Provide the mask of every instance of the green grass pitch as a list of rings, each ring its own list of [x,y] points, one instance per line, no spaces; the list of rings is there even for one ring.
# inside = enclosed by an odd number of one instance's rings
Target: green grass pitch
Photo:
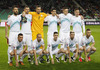
[[[27,60],[27,56],[24,60],[24,64],[26,65],[22,66],[20,64],[20,66],[16,68],[15,65],[15,60],[14,62],[14,66],[10,67],[7,62],[8,57],[7,56],[7,48],[8,48],[5,37],[5,29],[4,27],[0,27],[0,70],[100,70],[100,25],[87,25],[86,28],[90,28],[92,32],[92,34],[94,37],[96,44],[95,42],[95,46],[97,49],[96,53],[91,56],[91,60],[92,61],[88,62],[83,61],[81,64],[78,60],[77,58],[76,62],[68,63],[70,62],[64,63],[62,60],[61,63],[57,63],[55,59],[55,63],[53,66],[51,63],[49,64],[46,63],[42,64],[37,65],[39,66],[29,64]],[[47,31],[48,27],[46,26],[44,26],[44,36],[45,46],[47,46]],[[84,58],[84,53],[83,56]],[[58,28],[59,30],[59,27]]]

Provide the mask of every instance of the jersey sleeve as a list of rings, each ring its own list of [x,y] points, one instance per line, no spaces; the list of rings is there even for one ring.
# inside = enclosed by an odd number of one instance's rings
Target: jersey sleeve
[[[75,42],[75,44],[78,44],[78,41],[76,37]]]
[[[11,25],[12,22],[10,16],[7,20],[7,25]]]
[[[81,20],[81,21],[83,28],[83,33],[85,33],[85,25],[84,20]]]
[[[51,58],[53,58],[52,49],[52,44],[49,45],[50,49],[50,54]]]
[[[36,50],[36,44],[34,40],[32,43],[32,46],[33,50]]]
[[[43,20],[46,22],[50,21],[49,20],[49,16],[48,16]]]
[[[33,15],[33,12],[29,12],[29,14]]]
[[[95,37],[91,36],[91,42],[94,43],[95,41],[94,42],[94,38]]]
[[[41,45],[45,46],[44,45],[44,40],[42,39]]]

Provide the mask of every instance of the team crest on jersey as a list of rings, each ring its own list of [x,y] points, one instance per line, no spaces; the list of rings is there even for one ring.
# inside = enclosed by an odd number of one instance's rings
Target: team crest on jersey
[[[43,15],[40,16],[43,17]]]

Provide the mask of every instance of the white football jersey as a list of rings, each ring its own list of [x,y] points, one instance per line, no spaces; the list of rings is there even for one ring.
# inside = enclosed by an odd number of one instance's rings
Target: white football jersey
[[[82,25],[83,27],[83,31],[85,34],[85,26],[84,22],[81,18],[81,16],[75,17],[77,16],[73,16],[73,18],[71,20],[73,28],[73,31],[76,33],[81,33],[82,31]]]
[[[21,42],[18,41],[18,39],[14,39],[13,44],[12,42],[12,47],[13,47],[17,50],[22,50],[24,45],[26,45],[26,42],[24,40]]]
[[[59,44],[62,44],[62,42],[58,37],[57,41],[54,41],[54,39],[52,39],[50,44],[48,45],[51,49],[52,52],[53,50],[57,49]]]
[[[51,33],[55,32],[58,32],[57,27],[57,22],[60,20],[55,16],[50,15],[46,17],[45,20],[46,21],[48,22],[48,33],[51,32],[49,33],[53,32]]]
[[[20,23],[21,19],[20,15],[14,16],[16,15],[12,15],[8,18],[7,23],[7,25],[11,26],[10,27],[10,31],[13,32],[19,32],[20,30]]]
[[[88,39],[85,35],[84,38],[85,46],[88,46],[92,41],[92,43],[95,42],[94,39],[95,38],[91,35]]]
[[[23,21],[22,25],[21,32],[26,33],[31,33],[31,24],[32,16],[30,14],[26,14],[25,17],[27,18],[27,22],[25,24]]]
[[[72,14],[68,13],[67,15],[61,14],[59,14],[59,21],[61,22],[61,26],[60,31],[65,32],[70,32],[70,28],[71,22]]]
[[[70,36],[69,38],[65,39],[64,42],[65,43],[64,46],[66,49],[69,45],[70,48],[72,48],[76,47],[76,44],[78,44],[77,39],[76,40],[75,36],[73,40],[71,40]]]
[[[33,49],[37,50],[41,48],[41,46],[45,45],[44,44],[44,42],[42,38],[40,42],[36,41],[38,40],[36,38],[32,43],[32,45]]]

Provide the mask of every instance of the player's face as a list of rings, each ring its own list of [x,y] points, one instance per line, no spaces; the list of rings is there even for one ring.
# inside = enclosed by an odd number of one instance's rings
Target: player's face
[[[30,10],[29,7],[26,7],[24,10],[25,13],[28,14]]]
[[[13,10],[14,15],[18,15],[18,8],[16,6]]]
[[[77,17],[80,13],[79,10],[75,10],[74,13]]]
[[[91,34],[91,31],[87,31],[86,34],[89,38]]]
[[[68,9],[64,9],[63,12],[65,15],[68,14]]]
[[[18,40],[20,43],[23,39],[23,36],[18,36]]]
[[[58,35],[59,34],[54,34],[54,39],[56,39],[57,41]]]
[[[37,39],[39,43],[41,40],[42,36],[40,35],[38,35]]]
[[[54,11],[51,11],[52,15],[56,15],[56,10],[52,10]]]
[[[41,7],[37,7],[36,10],[37,13],[39,14],[41,11]]]
[[[75,35],[75,33],[71,33],[70,36],[71,39],[73,39]]]

